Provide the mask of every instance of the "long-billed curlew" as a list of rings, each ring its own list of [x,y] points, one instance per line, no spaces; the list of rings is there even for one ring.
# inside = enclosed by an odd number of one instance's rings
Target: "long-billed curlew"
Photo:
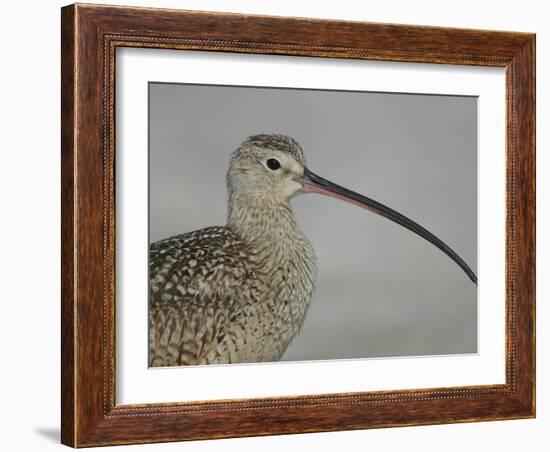
[[[373,200],[346,189],[316,175],[307,169],[302,149],[296,141],[288,136],[264,134],[250,137],[233,153],[227,173],[228,203],[228,220],[225,226],[210,227],[176,236],[153,243],[150,248],[149,357],[150,366],[276,361],[281,357],[302,326],[311,299],[316,272],[315,254],[312,246],[297,225],[289,202],[294,196],[304,193],[319,193],[347,201],[381,215],[416,233],[436,246],[457,263],[473,282],[477,284],[476,275],[452,249],[424,228],[401,214]]]

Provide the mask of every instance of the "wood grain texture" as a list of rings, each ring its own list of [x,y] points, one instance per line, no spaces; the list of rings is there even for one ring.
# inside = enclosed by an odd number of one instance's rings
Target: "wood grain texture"
[[[62,442],[73,447],[261,435],[534,417],[535,411],[535,36],[531,34],[289,18],[284,18],[76,4],[62,9],[62,410]],[[505,67],[506,73],[507,132],[506,156],[507,174],[506,262],[506,384],[500,385],[204,402],[120,406],[115,404],[115,182],[114,99],[116,48],[125,46],[269,54]]]
[[[62,9],[61,48],[61,70],[62,74],[61,87],[62,96],[61,101],[62,120],[61,141],[61,172],[62,176],[61,185],[61,223],[62,233],[61,247],[62,264],[61,279],[61,300],[62,304],[61,333],[62,354],[61,367],[61,388],[62,392],[61,409],[63,416],[61,439],[64,444],[75,444],[74,433],[76,388],[74,384],[75,369],[74,354],[76,334],[74,319],[76,310],[73,304],[76,299],[74,295],[74,252],[76,244],[74,238],[74,172],[73,164],[75,156],[75,97],[74,87],[75,79],[75,63],[74,54],[75,46],[74,33],[74,21],[75,17],[73,8]]]

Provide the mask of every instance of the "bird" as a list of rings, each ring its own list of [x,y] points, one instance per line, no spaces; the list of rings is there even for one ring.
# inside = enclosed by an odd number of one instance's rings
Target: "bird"
[[[149,348],[148,359],[150,367],[269,362],[280,360],[292,341],[300,332],[310,305],[317,275],[317,266],[314,248],[297,223],[290,201],[296,196],[311,193],[326,195],[354,204],[395,222],[424,238],[450,257],[476,285],[477,277],[467,264],[448,245],[414,221],[377,201],[345,188],[319,176],[308,169],[302,147],[294,138],[286,135],[265,133],[248,137],[231,155],[226,175],[227,195],[227,220],[225,225],[209,227],[160,240],[151,244],[149,250]]]

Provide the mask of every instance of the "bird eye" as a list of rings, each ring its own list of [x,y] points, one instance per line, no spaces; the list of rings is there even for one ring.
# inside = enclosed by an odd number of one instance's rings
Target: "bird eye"
[[[281,166],[280,162],[277,159],[273,158],[269,158],[266,162],[267,167],[272,170],[274,171],[280,168]]]

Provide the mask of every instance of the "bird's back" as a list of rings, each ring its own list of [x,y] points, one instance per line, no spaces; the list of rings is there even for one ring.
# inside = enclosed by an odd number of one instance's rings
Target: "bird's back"
[[[226,363],[259,360],[260,347],[254,343],[253,331],[259,329],[254,325],[258,320],[258,307],[261,303],[262,294],[266,293],[265,285],[255,272],[247,245],[228,228],[219,226],[207,228],[169,238],[152,244],[150,248],[149,361],[150,366],[173,366],[191,364]]]

